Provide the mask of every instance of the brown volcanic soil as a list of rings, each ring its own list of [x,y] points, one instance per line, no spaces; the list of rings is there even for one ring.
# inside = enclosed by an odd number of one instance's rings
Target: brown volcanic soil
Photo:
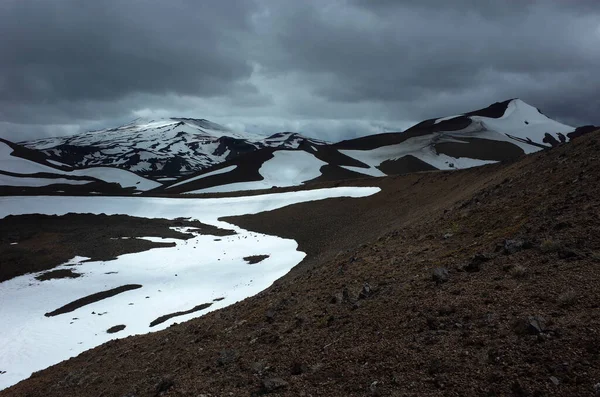
[[[309,258],[263,293],[224,309],[156,333],[113,341],[38,373],[4,392],[1,396],[246,396],[263,394],[297,396],[595,396],[600,380],[600,269],[600,202],[599,198],[600,162],[598,158],[600,131],[569,144],[510,163],[452,172],[432,172],[366,181],[379,184],[384,192],[364,199],[333,199],[296,205],[265,213],[232,219],[241,226],[297,239]]]
[[[180,226],[195,227],[199,233],[220,236],[235,234],[233,232],[195,221],[138,218],[121,215],[68,214],[63,216],[33,215],[8,216],[0,220],[0,282],[28,273],[51,269],[67,261],[77,255],[89,257],[95,261],[107,261],[123,254],[143,251],[158,247],[172,246],[172,243],[158,243],[134,238],[136,237],[156,237],[186,239],[192,238],[191,234],[174,231],[169,227]],[[44,273],[43,279],[55,278],[61,275]],[[74,277],[65,272],[61,277]],[[122,237],[133,237],[128,239],[122,239]]]

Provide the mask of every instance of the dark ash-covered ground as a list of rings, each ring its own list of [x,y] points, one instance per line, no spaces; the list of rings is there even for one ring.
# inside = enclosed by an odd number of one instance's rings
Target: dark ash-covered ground
[[[333,199],[290,206],[272,212],[225,219],[248,229],[296,239],[309,257],[267,290],[240,303],[156,333],[113,341],[38,373],[0,394],[4,396],[248,396],[256,395],[309,396],[591,396],[600,394],[600,268],[600,158],[600,131],[566,144],[513,162],[454,172],[428,172],[363,182],[382,186],[382,193],[363,199]]]

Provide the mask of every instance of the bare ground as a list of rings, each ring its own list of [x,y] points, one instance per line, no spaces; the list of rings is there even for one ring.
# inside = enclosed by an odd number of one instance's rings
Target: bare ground
[[[270,288],[235,305],[160,332],[112,341],[39,373],[0,394],[4,396],[246,396],[266,394],[292,396],[592,396],[600,394],[600,289],[600,241],[599,158],[599,131],[565,145],[510,163],[454,172],[431,172],[367,181],[381,185],[383,192],[364,199],[334,199],[296,205],[266,213],[226,219],[243,227],[297,239],[309,257]]]

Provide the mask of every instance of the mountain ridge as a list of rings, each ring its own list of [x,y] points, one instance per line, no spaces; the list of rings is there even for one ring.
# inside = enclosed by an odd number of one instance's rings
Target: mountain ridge
[[[466,168],[510,159],[561,144],[593,128],[576,128],[551,120],[538,109],[515,98],[462,114],[425,120],[401,132],[389,132],[330,143],[293,132],[280,132],[267,136],[235,133],[225,127],[205,119],[183,118],[178,117],[146,120],[137,119],[121,126],[63,137],[41,139],[19,143],[31,156],[76,169],[95,167],[118,168],[157,182],[151,193],[163,194],[232,192],[238,190],[257,190],[298,185],[328,180],[373,177],[423,171]]]

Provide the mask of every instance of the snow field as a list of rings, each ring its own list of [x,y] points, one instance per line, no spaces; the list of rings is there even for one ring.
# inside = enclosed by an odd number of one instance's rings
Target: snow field
[[[306,255],[297,250],[297,243],[293,240],[250,232],[217,220],[224,216],[248,214],[271,210],[295,203],[334,197],[362,197],[377,193],[380,188],[353,188],[346,187],[245,197],[210,199],[179,199],[132,197],[58,197],[52,196],[0,197],[0,216],[36,213],[62,215],[67,213],[122,214],[150,218],[191,218],[223,228],[235,230],[238,234],[227,236],[197,235],[188,240],[136,236],[154,241],[173,242],[175,246],[119,256],[116,260],[91,262],[79,256],[56,269],[67,269],[83,275],[79,278],[38,281],[33,273],[0,283],[0,372],[0,390],[27,378],[33,372],[45,368],[112,339],[159,330],[229,305],[262,291],[300,262]],[[83,297],[128,284],[138,284],[143,286],[82,307],[71,312],[49,317],[45,314]],[[161,316],[180,311],[185,311],[204,303],[213,303],[204,310],[173,318],[153,327],[149,323]],[[247,256],[269,254],[267,259],[252,265],[242,259]],[[125,329],[115,334],[107,334],[107,329],[117,325],[126,325]]]

